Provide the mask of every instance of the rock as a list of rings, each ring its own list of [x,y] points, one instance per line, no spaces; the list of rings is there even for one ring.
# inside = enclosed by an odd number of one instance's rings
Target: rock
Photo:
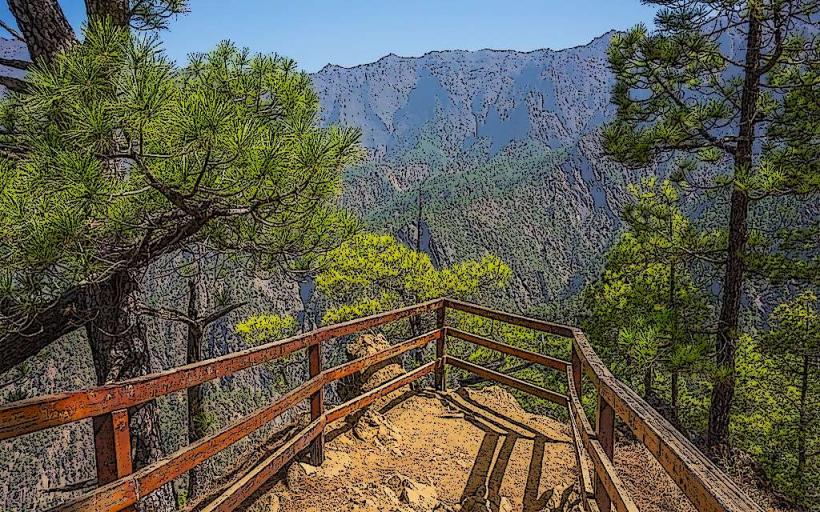
[[[365,441],[371,441],[378,444],[387,444],[399,441],[403,438],[394,425],[380,413],[373,409],[369,409],[362,415],[353,427],[353,434],[359,439]]]
[[[313,476],[317,473],[318,469],[317,467],[303,462],[299,462],[298,464],[304,472],[306,476]]]
[[[513,510],[512,504],[508,498],[502,496],[500,500],[500,502],[498,510],[500,512],[512,512]]]
[[[405,373],[398,358],[392,358],[365,369],[358,373],[340,380],[336,390],[344,401],[351,399],[375,388],[387,381],[397,377]],[[350,361],[362,358],[388,348],[391,346],[383,334],[364,334],[356,338],[346,346],[346,357]],[[378,410],[394,398],[401,395],[402,391],[398,390],[375,401],[369,408]]]
[[[288,468],[286,476],[287,488],[292,492],[299,492],[304,486],[304,482],[306,478],[306,475],[301,467],[299,463],[292,463]]]
[[[436,490],[433,486],[420,483],[410,479],[405,479],[403,483],[401,498],[403,502],[420,511],[429,511],[434,509],[439,503]]]

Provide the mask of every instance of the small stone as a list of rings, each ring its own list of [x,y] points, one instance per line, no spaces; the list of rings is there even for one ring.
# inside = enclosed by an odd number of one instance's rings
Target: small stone
[[[317,473],[318,469],[317,467],[303,462],[299,462],[298,464],[307,476],[313,476]]]
[[[419,510],[432,510],[439,503],[436,490],[433,486],[422,484],[406,478],[403,484],[401,499],[410,506]]]
[[[502,496],[500,501],[499,508],[499,512],[512,512],[513,510],[512,504],[508,498]]]

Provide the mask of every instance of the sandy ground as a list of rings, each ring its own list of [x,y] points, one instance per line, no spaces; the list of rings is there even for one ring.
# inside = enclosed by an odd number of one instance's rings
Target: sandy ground
[[[452,393],[442,394],[426,393],[406,395],[383,412],[389,425],[371,439],[361,440],[346,423],[333,424],[328,430],[325,464],[314,472],[296,477],[290,471],[291,490],[286,482],[279,483],[250,508],[257,511],[281,510],[291,512],[394,511],[419,510],[425,505],[410,507],[402,497],[401,480],[409,480],[424,488],[428,485],[434,488],[436,503],[430,502],[427,506],[448,510],[470,496],[484,494],[492,504],[516,511],[543,511],[555,488],[558,494],[575,481],[573,446],[567,426],[553,419],[529,414],[522,410],[514,398],[501,388],[491,387],[480,391],[467,390],[459,394]]]
[[[275,482],[252,503],[244,509],[248,512],[513,512],[545,512],[580,510],[576,507],[561,508],[557,506],[564,491],[570,486],[569,503],[577,503],[574,486],[576,479],[574,449],[567,425],[551,418],[530,414],[523,410],[513,396],[500,387],[492,386],[481,390],[463,389],[456,393],[396,392],[390,402],[382,402],[376,414],[370,412],[354,426],[341,420],[327,428],[325,464],[318,468],[298,463],[291,465],[286,477]],[[692,512],[696,511],[660,465],[642,445],[622,441],[616,445],[615,464],[626,487],[642,512]]]

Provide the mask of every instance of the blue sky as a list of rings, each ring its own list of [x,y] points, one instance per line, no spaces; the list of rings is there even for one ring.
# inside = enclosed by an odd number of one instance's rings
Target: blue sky
[[[296,59],[304,70],[315,71],[328,63],[348,66],[371,62],[389,53],[405,56],[417,56],[431,50],[452,49],[512,49],[525,51],[542,48],[559,49],[583,44],[611,29],[626,29],[640,22],[651,23],[654,10],[635,0],[299,0],[190,0],[191,13],[176,20],[163,35],[168,53],[181,64],[189,52],[207,50],[223,39],[229,39],[258,52],[276,52]],[[71,23],[78,28],[84,21],[84,0],[59,0]],[[12,21],[5,3],[1,2],[0,19]]]

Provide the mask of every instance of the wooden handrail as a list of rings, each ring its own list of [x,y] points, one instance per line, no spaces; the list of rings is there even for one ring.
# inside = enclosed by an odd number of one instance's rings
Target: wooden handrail
[[[453,299],[444,298],[445,308],[450,308],[464,312],[518,326],[564,337],[571,338],[574,333],[574,328],[569,326],[548,322],[508,313]]]
[[[526,382],[495,371],[493,371],[452,356],[444,356],[445,364],[453,366],[472,373],[479,376],[514,388],[542,399],[556,403],[563,406],[567,406],[567,397],[559,393],[536,386]]]
[[[565,372],[570,362],[529,351],[466,332],[450,327],[445,327],[445,334],[465,341],[483,346],[487,348],[537,364]]]
[[[762,512],[762,508],[743,493],[733,481],[653,408],[647,404],[630,388],[614,377],[595,352],[580,329],[533,319],[451,299],[445,299],[445,307],[531,329],[570,338],[581,367],[577,369],[587,374],[598,392],[600,404],[611,408],[661,464],[670,476],[698,510],[702,512]],[[588,422],[579,401],[575,418],[580,437],[587,437],[590,444],[599,441],[594,437],[589,437]],[[596,474],[603,469],[611,473],[615,471],[608,460],[604,464],[605,457],[596,464]],[[573,403],[572,394],[568,394],[567,401],[572,415]],[[570,383],[574,380],[571,366],[567,376]],[[619,506],[616,495],[615,504]]]
[[[0,440],[7,439],[127,408],[218,378],[273,360],[322,342],[441,308],[443,304],[441,298],[423,303],[322,328],[279,341],[266,344],[204,361],[175,368],[169,370],[88,389],[42,396],[24,400],[0,407]]]
[[[687,496],[698,511],[703,512],[745,511],[762,512],[762,508],[743,493],[734,481],[704,455],[681,433],[631,389],[613,376],[594,351],[581,330],[575,329],[573,333],[573,344],[581,360],[581,364],[595,385],[601,397],[613,407],[616,414],[661,464],[670,476]]]

